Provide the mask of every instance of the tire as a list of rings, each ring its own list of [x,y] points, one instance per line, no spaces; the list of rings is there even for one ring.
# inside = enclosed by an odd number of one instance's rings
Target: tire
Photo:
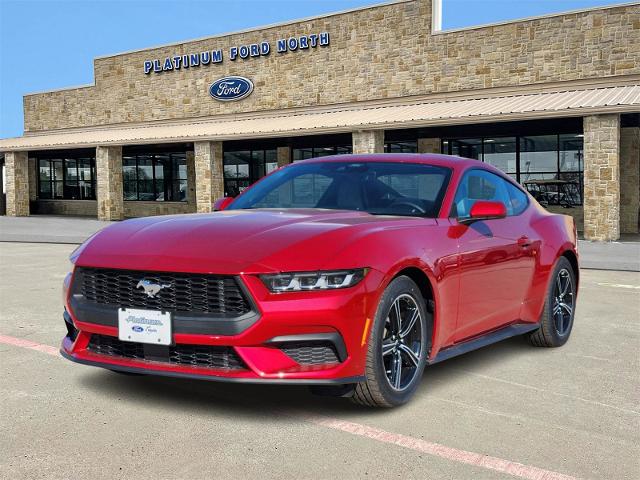
[[[545,302],[540,321],[539,329],[529,334],[529,341],[533,346],[542,347],[559,347],[565,344],[570,336],[574,322],[576,299],[576,286],[575,273],[571,264],[566,257],[560,257],[556,263],[551,274]],[[560,291],[566,292],[559,296]]]
[[[372,407],[394,407],[408,402],[415,392],[420,382],[427,360],[429,348],[428,341],[431,321],[422,295],[418,287],[409,277],[401,276],[394,279],[387,287],[380,300],[369,336],[365,370],[365,381],[356,384],[351,400],[356,404]],[[396,321],[398,310],[400,314],[400,329]],[[398,357],[400,361],[400,372],[398,377]],[[419,315],[413,320],[416,309]],[[407,349],[414,353],[413,362],[411,355]],[[386,349],[383,357],[383,345]]]

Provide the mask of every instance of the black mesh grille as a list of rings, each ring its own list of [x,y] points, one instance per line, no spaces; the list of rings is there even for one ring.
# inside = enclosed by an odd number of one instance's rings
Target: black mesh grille
[[[251,311],[251,306],[235,277],[178,273],[173,273],[83,268],[81,272],[81,292],[87,301],[99,304],[114,305],[124,308],[143,308],[178,312],[205,313],[226,316],[239,316]],[[154,299],[147,295],[139,282],[144,279],[167,287],[160,290]]]
[[[122,357],[145,360],[143,345],[141,343],[127,342],[120,341],[119,339],[114,337],[94,334],[91,338],[87,348],[92,352],[103,355]]]
[[[179,345],[167,347],[162,354],[159,354],[157,345],[153,345],[153,354],[146,358],[145,353],[145,344],[133,342],[124,342],[115,337],[93,334],[88,345],[88,350],[101,355],[114,356],[142,360],[165,361],[170,364],[194,366],[214,369],[235,370],[247,369],[242,361],[231,347],[196,345]]]
[[[339,363],[339,359],[332,344],[328,342],[308,343],[292,343],[286,344],[280,347],[283,352],[301,365],[314,365],[335,363]]]

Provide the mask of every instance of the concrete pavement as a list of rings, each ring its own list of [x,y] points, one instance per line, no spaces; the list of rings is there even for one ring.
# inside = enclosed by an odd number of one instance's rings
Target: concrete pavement
[[[465,463],[463,452],[498,458],[522,478],[535,478],[536,469],[545,469],[547,479],[576,478],[637,479],[640,473],[640,357],[640,273],[589,270],[582,273],[575,328],[568,344],[558,349],[537,349],[516,338],[427,368],[420,389],[410,405],[392,410],[365,410],[340,399],[314,397],[303,387],[240,385],[151,377],[127,377],[100,369],[78,365],[42,351],[0,342],[0,425],[0,470],[5,478],[76,478],[80,479],[207,478],[327,478],[482,479],[515,478],[503,472]],[[57,348],[64,331],[60,287],[73,245],[2,243],[0,249],[0,334]],[[436,445],[442,455],[425,453],[424,445]]]

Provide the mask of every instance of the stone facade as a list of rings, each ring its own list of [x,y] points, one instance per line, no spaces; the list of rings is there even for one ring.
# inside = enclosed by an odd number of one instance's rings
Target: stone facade
[[[353,154],[380,153],[384,153],[384,130],[368,130],[366,131],[361,131],[353,132],[352,136],[353,150]]]
[[[123,206],[124,210],[124,217],[129,218],[146,216],[159,215],[181,214],[188,213],[195,213],[195,204],[186,202],[174,202],[152,201],[125,201]]]
[[[622,128],[620,136],[620,225],[621,233],[639,233],[640,187],[640,127],[633,127],[631,128]]]
[[[30,212],[29,203],[29,169],[27,152],[7,152],[5,156],[6,196],[7,201],[6,212],[7,216],[28,216]]]
[[[432,33],[431,28],[431,0],[409,0],[256,30],[95,59],[95,86],[30,95],[24,98],[25,130],[30,132],[75,127],[207,117],[223,114],[327,105],[494,87],[528,86],[551,82],[586,79],[600,80],[607,77],[640,73],[640,9],[636,4],[454,31]],[[267,41],[274,47],[277,39],[323,32],[330,32],[331,46],[286,53],[272,51],[271,55],[232,61],[228,57],[229,47]],[[218,64],[144,75],[144,61],[221,48],[226,59]],[[255,91],[241,102],[217,102],[209,96],[208,85],[224,75],[243,75],[254,81]]]
[[[38,214],[59,215],[88,216],[93,217],[97,217],[97,201],[93,200],[41,200],[36,201],[34,204],[34,213]]]
[[[277,147],[277,159],[278,167],[281,167],[291,163],[292,159],[291,158],[291,149],[288,147]]]
[[[223,146],[222,142],[195,142],[194,146],[195,156],[195,180],[196,202],[196,212],[203,213],[211,212],[213,208],[213,203],[218,199],[224,197],[223,168]]]
[[[122,220],[124,216],[123,183],[122,156],[122,147],[107,147],[99,146],[96,150],[96,188],[98,219],[103,220]]]
[[[441,138],[419,138],[417,142],[417,147],[418,153],[441,153]]]
[[[587,240],[609,241],[618,239],[620,234],[620,116],[616,114],[588,116],[584,118],[584,235]]]
[[[36,163],[36,159],[30,157],[28,161],[29,177],[29,196],[30,202],[36,201],[38,194],[37,190],[38,174],[38,169]]]
[[[195,151],[186,151],[187,171],[187,180],[188,184],[187,197],[187,203],[192,206],[188,210],[195,212],[196,210],[196,195],[195,172]]]

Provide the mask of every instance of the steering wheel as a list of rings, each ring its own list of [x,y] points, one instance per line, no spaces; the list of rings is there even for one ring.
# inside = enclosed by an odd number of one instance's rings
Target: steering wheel
[[[398,199],[393,201],[389,207],[399,206],[403,206],[402,205],[411,207],[414,210],[421,214],[425,214],[427,213],[425,209],[425,208],[418,204],[409,200],[403,199]]]

